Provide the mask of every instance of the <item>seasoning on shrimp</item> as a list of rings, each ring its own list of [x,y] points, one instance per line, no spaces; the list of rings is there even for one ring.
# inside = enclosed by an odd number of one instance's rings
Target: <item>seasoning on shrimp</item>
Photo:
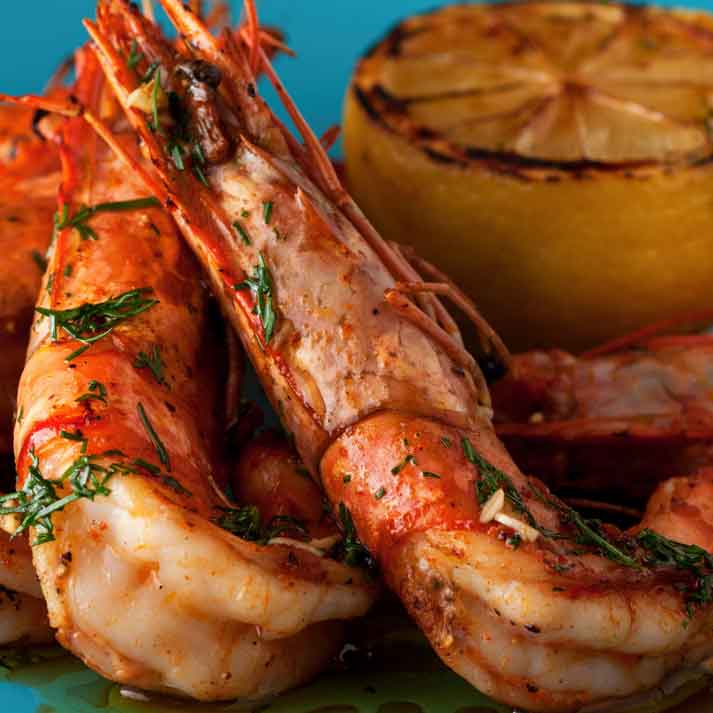
[[[170,472],[171,469],[170,459],[167,449],[156,432],[150,420],[142,403],[138,402],[137,408],[141,422],[145,429],[151,441],[155,448],[161,462]]]
[[[108,393],[105,385],[97,380],[90,380],[87,387],[87,392],[77,397],[76,402],[84,402],[94,400],[98,400],[105,404],[107,403],[107,395]]]
[[[164,373],[165,365],[161,357],[161,349],[159,345],[154,344],[148,352],[140,351],[134,361],[134,365],[137,369],[148,368],[157,382],[162,385],[167,385]]]

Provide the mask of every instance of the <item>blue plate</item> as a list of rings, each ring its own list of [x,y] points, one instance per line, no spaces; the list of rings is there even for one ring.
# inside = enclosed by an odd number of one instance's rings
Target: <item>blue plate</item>
[[[354,2],[327,0],[260,0],[261,19],[286,31],[288,44],[300,55],[298,60],[281,59],[278,66],[283,79],[318,135],[340,120],[343,95],[355,61],[368,45],[400,18],[444,3],[433,0],[361,0]],[[268,708],[273,713],[483,713],[489,710],[505,713],[507,709],[488,701],[438,662],[414,630],[398,626],[390,630],[397,654],[351,672],[335,670],[321,677],[318,682],[274,701]],[[118,687],[102,680],[60,649],[44,649],[0,658],[0,713],[101,713],[109,710],[130,713],[177,713],[240,710],[237,706],[196,706],[167,702],[138,703],[122,696]],[[79,20],[94,15],[94,0],[45,0],[10,4],[2,2],[3,41],[0,45],[0,91],[13,94],[39,91],[60,61],[87,39]],[[713,713],[713,700],[705,692],[682,706],[686,713]],[[713,0],[696,0],[688,5],[713,11]],[[232,6],[238,11],[242,3],[233,0]]]

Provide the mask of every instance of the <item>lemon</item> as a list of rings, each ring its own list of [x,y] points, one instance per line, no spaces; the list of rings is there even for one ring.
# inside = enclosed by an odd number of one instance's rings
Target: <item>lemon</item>
[[[386,237],[412,245],[465,288],[512,349],[552,346],[582,349],[655,320],[713,303],[713,146],[710,121],[713,85],[713,17],[708,14],[610,4],[532,2],[510,4],[453,6],[403,21],[358,63],[346,100],[344,125],[347,180],[356,200]]]

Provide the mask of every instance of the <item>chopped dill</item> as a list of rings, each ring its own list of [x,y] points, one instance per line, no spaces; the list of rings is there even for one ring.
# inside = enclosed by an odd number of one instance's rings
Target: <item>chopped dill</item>
[[[58,341],[58,329],[62,329],[71,337],[84,345],[67,357],[65,361],[71,361],[85,351],[94,343],[111,333],[114,328],[126,320],[142,313],[157,304],[157,300],[144,297],[153,290],[149,288],[140,288],[126,292],[108,300],[97,303],[85,303],[77,307],[61,310],[37,307],[36,312],[50,318],[50,333],[53,341]]]
[[[252,276],[247,278],[241,283],[234,285],[236,291],[249,289],[256,299],[255,312],[261,321],[265,344],[269,343],[273,335],[276,321],[276,314],[273,303],[274,297],[273,293],[274,289],[271,274],[266,265],[263,255],[258,254],[258,263]]]
[[[137,409],[139,416],[141,422],[157,452],[160,461],[167,469],[170,473],[171,469],[169,454],[150,421],[143,405],[140,401],[137,405]]]

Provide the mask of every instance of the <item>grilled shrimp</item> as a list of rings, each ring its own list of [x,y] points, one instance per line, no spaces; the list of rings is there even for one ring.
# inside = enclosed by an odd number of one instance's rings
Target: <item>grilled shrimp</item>
[[[62,132],[63,179],[56,233],[19,390],[19,405],[24,414],[14,430],[19,491],[5,499],[3,511],[15,515],[15,532],[29,529],[35,564],[58,640],[102,675],[122,683],[202,700],[261,697],[297,685],[317,672],[340,644],[341,620],[364,614],[375,594],[375,586],[359,572],[317,551],[287,542],[263,544],[263,533],[245,527],[254,524],[253,509],[233,508],[213,485],[220,467],[216,452],[223,426],[219,408],[220,364],[206,318],[206,300],[197,266],[168,217],[79,116],[67,120]],[[93,112],[99,108],[111,139],[140,161],[132,134],[118,128],[93,53],[79,52],[77,100]]]
[[[179,0],[161,0],[190,50],[176,51],[123,0],[102,0],[97,23],[86,23],[116,94],[153,160],[143,179],[152,184],[202,262],[271,399],[313,475],[320,478],[331,501],[380,564],[386,582],[397,593],[445,662],[485,693],[513,705],[540,711],[575,711],[592,704],[613,703],[659,686],[678,670],[699,665],[713,654],[712,543],[674,527],[657,534],[658,517],[652,515],[639,529],[628,532],[582,518],[538,481],[521,474],[494,433],[487,385],[475,360],[464,350],[453,320],[433,293],[448,297],[467,311],[481,329],[481,359],[506,361],[507,355],[471,303],[448,282],[423,282],[402,251],[383,242],[340,186],[324,152],[283,89],[257,39],[254,3],[246,3],[254,27],[248,53],[225,35],[218,42]],[[123,60],[134,37],[148,63],[155,63],[158,88],[174,97],[172,112],[140,105],[141,90]],[[272,80],[305,140],[304,146],[288,133],[257,95],[253,74],[260,68]]]
[[[511,372],[492,389],[497,431],[520,468],[543,478],[551,486],[565,489],[571,494],[593,497],[598,490],[615,487],[619,497],[642,502],[658,482],[673,475],[687,475],[713,462],[713,410],[710,397],[713,387],[709,365],[713,355],[713,339],[710,335],[676,334],[656,336],[648,329],[642,338],[619,340],[611,347],[578,357],[556,350],[530,352],[513,356]]]

